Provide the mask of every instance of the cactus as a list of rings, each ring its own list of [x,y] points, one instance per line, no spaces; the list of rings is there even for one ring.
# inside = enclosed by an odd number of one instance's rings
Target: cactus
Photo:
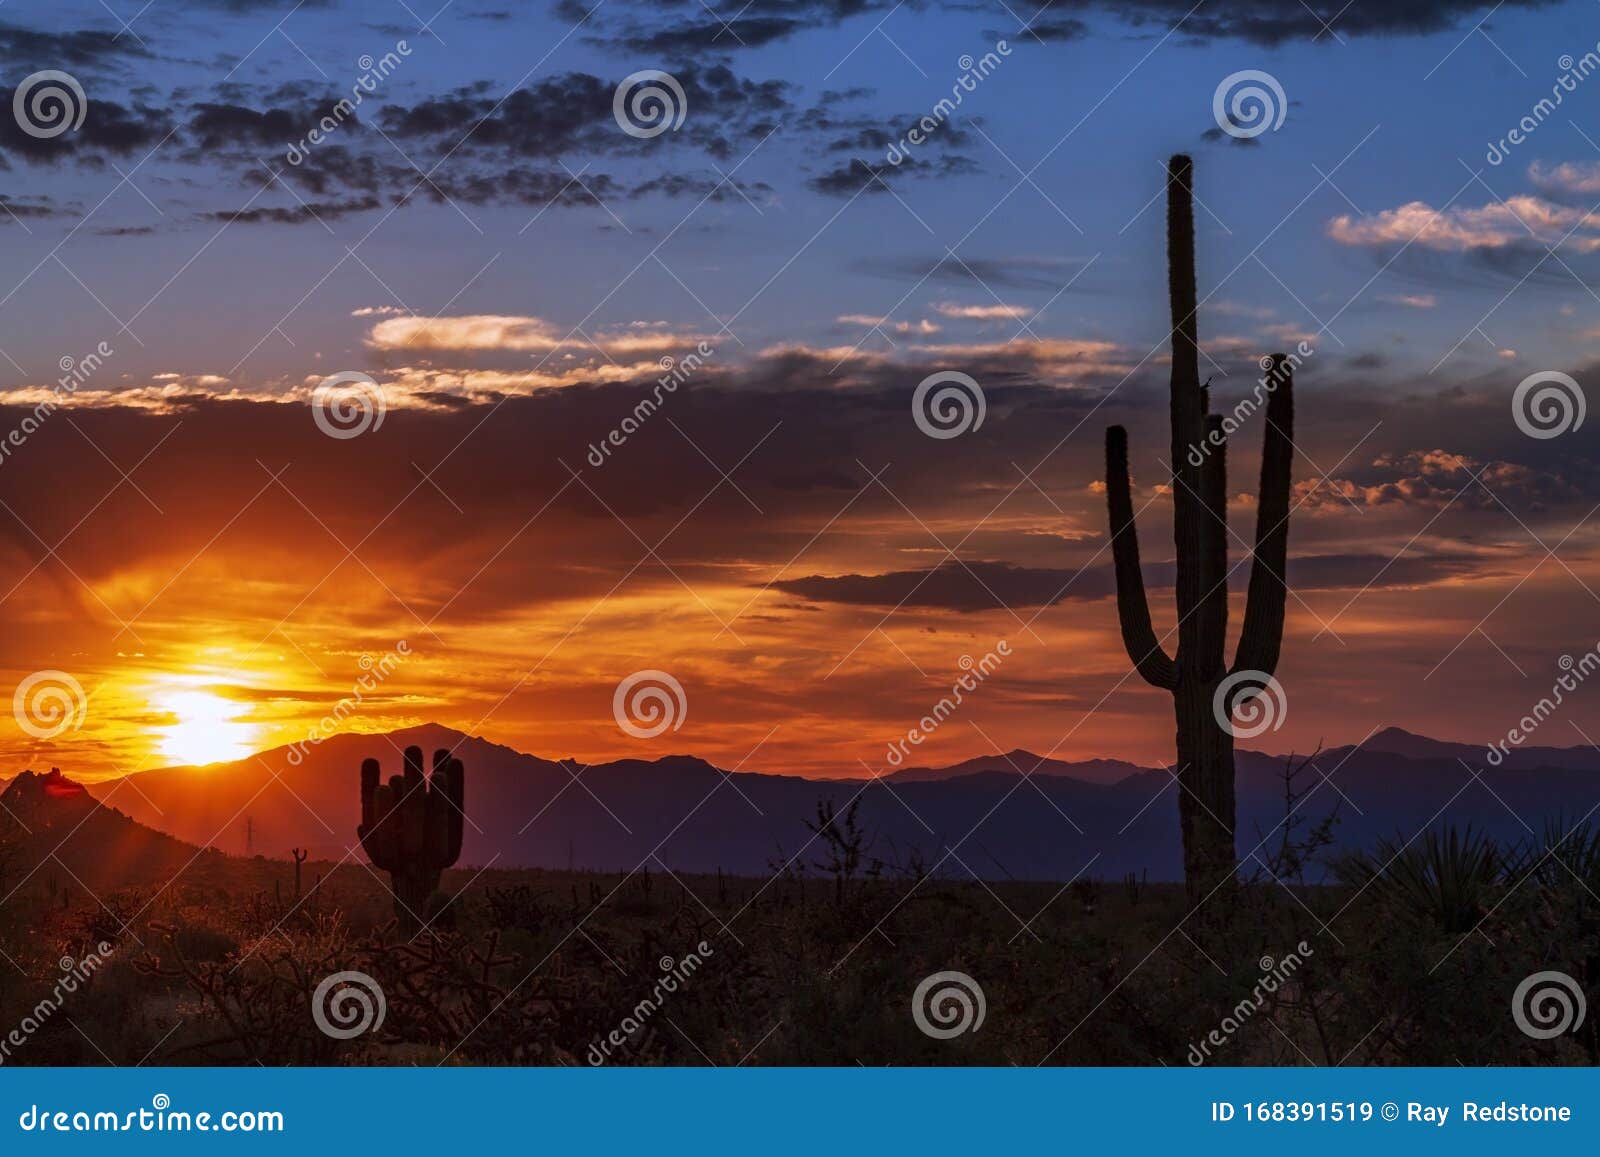
[[[302,867],[308,856],[308,849],[292,848],[291,853],[294,864],[294,896],[297,902],[301,897],[302,893]]]
[[[372,865],[390,874],[398,924],[408,934],[417,932],[445,869],[456,862],[461,852],[464,796],[463,763],[442,749],[435,752],[431,778],[424,780],[422,749],[413,745],[404,751],[404,775],[391,776],[387,784],[379,784],[380,766],[378,759],[364,759],[361,769],[361,820],[357,833]]]
[[[1191,160],[1179,154],[1168,165],[1168,244],[1172,339],[1170,398],[1178,645],[1175,658],[1165,652],[1153,629],[1141,572],[1130,489],[1126,431],[1120,426],[1109,427],[1106,436],[1106,479],[1121,633],[1127,652],[1144,680],[1173,694],[1177,724],[1177,773],[1186,883],[1203,898],[1234,877],[1236,869],[1233,735],[1227,724],[1234,703],[1276,670],[1285,616],[1285,577],[1293,430],[1292,378],[1289,360],[1279,353],[1263,363],[1274,386],[1267,402],[1254,557],[1242,629],[1231,671],[1224,662],[1228,608],[1225,444],[1222,415],[1209,413],[1209,390],[1199,380]],[[1227,693],[1218,690],[1227,676],[1248,671],[1260,674],[1247,682],[1230,681]]]

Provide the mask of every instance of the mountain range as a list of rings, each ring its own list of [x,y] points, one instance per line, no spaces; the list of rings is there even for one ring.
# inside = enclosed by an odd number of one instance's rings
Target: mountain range
[[[1080,873],[1111,879],[1130,872],[1161,881],[1182,878],[1175,781],[1169,771],[1110,760],[1060,761],[1020,750],[943,767],[905,769],[879,779],[817,779],[724,769],[688,755],[587,765],[573,759],[548,760],[430,723],[385,734],[344,734],[307,749],[297,765],[282,747],[237,762],[147,771],[92,788],[99,800],[137,824],[197,847],[283,858],[291,847],[309,848],[315,859],[358,858],[358,773],[362,758],[378,757],[386,775],[398,773],[403,747],[452,748],[466,766],[466,825],[460,865],[630,870],[645,862],[675,871],[765,874],[791,861],[797,871],[820,858],[815,845],[804,852],[820,803],[859,804],[859,822],[872,838],[871,855],[894,867],[922,863],[942,875],[991,879],[1069,879]],[[1486,765],[1483,749],[1389,729],[1353,745],[1322,751],[1298,778],[1309,793],[1299,810],[1313,821],[1337,807],[1340,847],[1369,847],[1379,836],[1409,838],[1428,825],[1474,826],[1507,841],[1538,837],[1552,819],[1578,820],[1600,808],[1600,753],[1590,748],[1521,748],[1497,768]],[[1238,752],[1238,845],[1248,867],[1252,849],[1284,819],[1283,756]]]

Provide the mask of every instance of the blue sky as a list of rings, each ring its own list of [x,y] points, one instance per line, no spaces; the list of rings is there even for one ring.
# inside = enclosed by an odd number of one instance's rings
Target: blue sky
[[[715,179],[737,165],[753,205],[727,191],[683,220],[700,196],[603,197],[593,206],[418,204],[298,225],[219,228],[196,214],[243,206],[255,190],[248,165],[183,162],[185,132],[162,146],[132,179],[163,215],[112,170],[70,164],[13,166],[10,195],[67,199],[87,209],[111,194],[92,224],[154,229],[144,236],[109,238],[82,229],[57,255],[104,302],[115,323],[53,259],[0,312],[13,336],[5,348],[35,380],[100,317],[116,329],[137,312],[145,343],[121,364],[130,381],[141,373],[220,374],[249,383],[298,376],[301,347],[328,357],[359,356],[363,329],[351,309],[402,303],[418,311],[531,314],[564,326],[579,323],[652,250],[652,258],[590,318],[590,325],[659,319],[683,328],[709,323],[708,309],[748,344],[855,342],[836,317],[883,314],[913,288],[916,263],[930,263],[950,245],[982,275],[979,261],[1041,264],[1010,279],[932,280],[895,309],[894,318],[915,323],[937,303],[1014,304],[1044,312],[1031,328],[1041,336],[1105,339],[1149,349],[1159,342],[1160,212],[1137,214],[1159,191],[1168,153],[1198,153],[1202,280],[1244,263],[1214,297],[1225,307],[1275,310],[1273,322],[1316,331],[1335,314],[1334,349],[1378,351],[1428,371],[1484,316],[1484,326],[1453,355],[1458,368],[1481,367],[1494,352],[1570,358],[1595,299],[1554,262],[1501,305],[1523,268],[1484,271],[1419,248],[1368,285],[1386,255],[1332,243],[1328,221],[1343,213],[1377,213],[1410,202],[1479,206],[1531,190],[1526,166],[1600,160],[1579,129],[1600,96],[1581,90],[1501,166],[1483,161],[1496,140],[1550,90],[1562,54],[1579,55],[1600,38],[1592,5],[1462,11],[1432,35],[1325,35],[1273,45],[1130,22],[1096,5],[1075,39],[1041,44],[1002,5],[875,8],[765,46],[656,53],[595,41],[638,18],[614,3],[582,23],[537,7],[493,20],[494,6],[452,3],[431,24],[437,40],[400,4],[220,5],[200,18],[149,5],[119,37],[146,57],[107,53],[83,77],[92,115],[97,98],[181,108],[237,84],[240,104],[283,85],[349,90],[362,55],[380,56],[405,38],[412,52],[371,100],[403,106],[472,84],[497,99],[521,84],[580,71],[612,82],[642,68],[712,68],[720,59],[743,80],[782,83],[786,105],[776,133],[733,141],[731,154],[710,157],[688,130],[605,156],[578,149],[541,158],[541,167],[640,180],[665,173]],[[894,174],[894,197],[876,188],[849,199],[805,186],[828,163],[814,105],[827,90],[869,89],[842,107],[888,127],[929,110],[961,74],[958,58],[991,50],[998,33],[1013,53],[967,98],[953,125],[965,132],[963,172],[923,177]],[[1243,146],[1202,140],[1220,78],[1246,67],[1272,73],[1291,105],[1282,127]],[[6,17],[17,28],[119,32],[101,6],[10,6]],[[23,272],[47,255],[73,222],[68,218],[12,229],[13,261]],[[401,150],[423,170],[448,151],[342,130],[409,172]],[[1210,332],[1256,336],[1244,314],[1208,319]],[[204,328],[185,324],[225,295],[230,305]],[[294,208],[294,196],[280,187],[251,203]],[[177,277],[148,308],[153,272]],[[1438,298],[1436,309],[1397,307],[1391,299]],[[283,319],[281,329],[242,364],[237,359]],[[720,110],[687,108],[687,130]]]

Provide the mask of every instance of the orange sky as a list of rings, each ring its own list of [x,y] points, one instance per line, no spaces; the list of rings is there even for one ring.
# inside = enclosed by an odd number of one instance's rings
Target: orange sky
[[[974,371],[990,384],[985,425],[954,440],[927,439],[910,418],[909,393],[927,366],[874,363],[829,377],[824,359],[796,352],[706,369],[597,469],[585,449],[630,412],[641,388],[573,386],[493,403],[393,405],[381,426],[348,441],[322,436],[305,401],[191,399],[150,408],[86,405],[55,413],[0,475],[8,592],[2,590],[9,685],[43,669],[69,672],[89,697],[78,726],[40,740],[6,719],[6,770],[52,765],[98,777],[303,740],[386,654],[408,650],[360,704],[339,709],[339,728],[372,731],[437,720],[543,756],[591,760],[692,751],[727,766],[834,776],[883,770],[886,753],[974,661],[1005,639],[1012,654],[916,754],[931,764],[1020,747],[1061,757],[1171,758],[1170,702],[1129,675],[1107,583],[1099,437],[1109,421],[1131,424],[1137,482],[1157,478],[1166,455],[1159,365],[1093,413],[1107,368],[1067,370],[1009,352]],[[1587,530],[1547,553],[1591,507],[1592,481],[1564,448],[1542,465],[1515,465],[1516,434],[1493,401],[1457,403],[1444,421],[1426,393],[1349,388],[1347,369],[1330,357],[1301,378],[1300,505],[1291,521],[1291,604],[1281,679],[1289,699],[1286,725],[1254,743],[1271,751],[1348,742],[1389,724],[1487,743],[1550,687],[1559,658],[1595,646],[1600,573]],[[617,682],[638,669],[665,669],[685,688],[682,728],[645,740],[623,733],[611,711]],[[1169,499],[1142,486],[1141,540],[1159,629],[1171,626]],[[1257,429],[1246,425],[1232,449],[1234,561],[1251,530]],[[1600,732],[1586,698],[1540,742],[1571,745]]]

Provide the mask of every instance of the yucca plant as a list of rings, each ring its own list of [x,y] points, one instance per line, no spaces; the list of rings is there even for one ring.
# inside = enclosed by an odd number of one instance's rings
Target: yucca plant
[[[1371,892],[1417,920],[1436,924],[1446,933],[1464,935],[1476,928],[1501,895],[1512,861],[1488,834],[1473,831],[1470,825],[1464,830],[1428,831],[1414,841],[1398,843],[1381,839],[1372,853],[1353,853],[1341,862],[1338,873],[1341,880]]]

